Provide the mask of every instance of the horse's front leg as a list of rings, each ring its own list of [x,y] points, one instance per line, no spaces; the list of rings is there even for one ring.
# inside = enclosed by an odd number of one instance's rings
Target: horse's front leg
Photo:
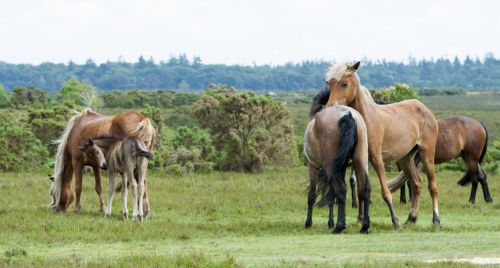
[[[108,196],[106,210],[106,216],[110,216],[112,212],[112,206],[114,194],[115,181],[116,173],[118,173],[114,170],[111,170],[110,168],[109,175],[109,179]]]
[[[309,180],[310,182],[308,192],[308,204],[307,217],[305,223],[305,227],[309,229],[312,225],[312,217],[313,207],[316,200],[316,188],[319,178],[319,173],[317,169],[311,165],[309,163]]]
[[[383,160],[381,154],[376,154],[372,161],[371,161],[379,179],[383,199],[386,203],[390,211],[392,222],[395,229],[400,229],[401,227],[392,202],[392,196],[390,191],[387,185],[385,169]]]
[[[144,179],[142,175],[146,171],[145,169],[147,168],[142,167],[143,171],[143,173],[139,176],[138,177],[139,194],[137,200],[138,198],[138,208],[139,220],[141,221],[145,220],[144,219],[143,202],[145,190],[145,186]]]
[[[99,198],[99,210],[101,214],[104,214],[105,212],[104,207],[104,203],[102,195],[101,176],[101,169],[97,167],[93,167],[93,171],[95,179],[95,190]]]
[[[129,178],[127,178],[127,174],[124,172],[122,175],[122,188],[121,186],[123,201],[123,216],[124,220],[128,220],[128,214],[127,197],[128,192],[127,194],[128,189],[127,185],[127,181]],[[135,178],[131,178],[130,179],[134,179]]]
[[[126,174],[127,172],[127,177],[130,178],[129,181],[131,184],[131,188],[133,208],[133,219],[137,219],[139,218],[138,203],[138,188],[137,181],[132,170],[127,169],[125,172]]]
[[[80,213],[81,209],[81,195],[83,187],[82,188],[83,172],[83,165],[79,164],[74,164],[75,182],[76,197],[75,210],[76,213]]]

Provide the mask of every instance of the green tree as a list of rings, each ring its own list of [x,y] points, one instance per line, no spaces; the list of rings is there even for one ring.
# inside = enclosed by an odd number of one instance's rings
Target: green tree
[[[10,97],[8,93],[2,85],[0,83],[0,108],[4,108],[9,106],[10,104]]]
[[[297,162],[297,156],[295,144],[293,137],[293,126],[290,119],[290,114],[283,104],[268,97],[258,96],[251,92],[239,93],[234,88],[228,89],[224,86],[217,86],[211,85],[204,96],[193,105],[194,114],[201,126],[207,128],[212,135],[214,143],[220,154],[217,158],[217,168],[224,170],[230,170],[250,172],[261,171],[265,165],[269,164],[273,165],[288,166]]]
[[[57,97],[59,101],[66,102],[72,102],[79,106],[82,106],[95,108],[100,106],[100,100],[98,97],[97,91],[94,87],[87,83],[81,82],[77,79],[71,78],[70,80],[66,81],[59,91]]]

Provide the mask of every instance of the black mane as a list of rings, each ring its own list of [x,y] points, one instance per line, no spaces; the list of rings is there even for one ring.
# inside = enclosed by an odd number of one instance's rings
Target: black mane
[[[314,116],[317,113],[323,109],[324,105],[326,105],[328,101],[330,93],[330,89],[326,88],[317,93],[317,95],[313,98],[313,102],[310,111],[310,117]]]

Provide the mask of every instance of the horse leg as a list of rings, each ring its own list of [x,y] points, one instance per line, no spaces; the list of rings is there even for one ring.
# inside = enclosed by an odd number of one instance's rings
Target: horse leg
[[[310,183],[308,189],[308,204],[307,217],[305,223],[305,228],[310,228],[312,225],[312,213],[314,204],[316,201],[316,186],[318,182],[319,178],[319,173],[317,169],[311,165],[309,163],[309,181]],[[330,222],[329,224],[329,229],[330,227]]]
[[[338,176],[334,176],[331,172],[327,172],[329,177],[334,177],[330,180],[332,181],[331,187],[333,187],[335,195],[335,199],[338,206],[338,214],[337,223],[332,233],[339,233],[346,228],[345,209],[345,203],[346,199],[347,187],[344,177]]]
[[[138,167],[142,169],[142,173],[138,177],[139,194],[138,199],[138,208],[139,220],[142,221],[143,221],[144,217],[143,204],[143,198],[145,191],[145,185],[144,181],[143,174],[145,174],[147,167],[141,166],[143,167]]]
[[[351,170],[350,183],[352,199],[352,208],[357,208],[358,206],[358,204],[356,198],[356,177],[355,172],[353,167]]]
[[[357,181],[359,202],[359,208],[358,220],[361,220],[362,226],[360,233],[368,233],[370,225],[369,209],[370,205],[371,185],[368,177],[368,173],[367,164],[363,165],[363,163],[358,163],[357,161],[353,163],[353,167],[358,175]]]
[[[400,190],[400,203],[405,204],[406,204],[406,197],[405,184],[403,184]]]
[[[130,183],[131,181],[131,189],[133,204],[133,219],[138,219],[139,214],[138,211],[138,188],[137,181],[134,177],[133,171],[128,169],[124,172],[127,173],[127,177],[132,179],[129,179]]]
[[[128,220],[128,214],[127,197],[127,190],[128,192],[127,180],[129,180],[129,178],[127,178],[127,173],[124,172],[122,175],[122,185],[121,190],[122,188],[123,204],[123,216],[124,220]],[[131,179],[133,179],[132,177]]]
[[[492,198],[490,193],[487,181],[487,176],[484,170],[480,167],[479,166],[480,173],[478,179],[478,180],[481,185],[485,202],[489,203],[492,202]]]
[[[422,185],[422,180],[420,175],[417,169],[412,160],[413,156],[407,156],[403,159],[399,161],[402,165],[405,175],[410,178],[410,187],[412,190],[413,195],[412,196],[410,213],[406,222],[407,223],[415,223],[417,219],[419,207],[419,200],[418,198],[420,194]]]
[[[144,183],[144,188],[143,203],[143,207],[144,217],[146,217],[149,215],[150,209],[149,201],[148,197],[147,188],[147,173],[148,172],[144,173],[144,179],[143,177]]]
[[[409,180],[407,181],[408,191],[408,197],[410,201],[412,200],[413,196],[413,194],[411,186],[411,181]]]
[[[61,183],[60,195],[59,202],[54,210],[54,212],[65,212],[73,200],[74,198],[74,194],[71,187],[71,182],[73,175],[73,167],[71,164],[67,164],[64,168],[63,179]]]
[[[80,213],[81,209],[81,196],[82,190],[83,170],[83,166],[79,164],[76,164],[74,169],[75,173],[75,180],[76,198],[75,211],[76,213]]]
[[[101,214],[104,214],[105,213],[104,208],[104,203],[102,194],[101,175],[101,169],[97,167],[93,167],[93,171],[95,179],[95,190],[99,198],[99,210]]]
[[[431,196],[433,209],[433,224],[436,228],[440,227],[440,222],[438,206],[438,187],[435,175],[434,157],[435,149],[435,145],[433,145],[432,148],[426,148],[422,146],[419,147],[419,154],[423,164],[428,180],[428,188]],[[418,212],[419,192],[414,192],[414,197],[412,201],[412,206],[414,205],[413,203],[417,203],[416,207]]]
[[[116,171],[110,169],[109,174],[109,178],[108,197],[106,209],[106,216],[110,216],[112,212],[112,204],[113,200],[115,183]]]
[[[384,163],[381,154],[377,154],[373,160],[372,159],[372,164],[378,176],[381,187],[382,195],[383,199],[386,203],[390,211],[392,221],[394,228],[398,230],[399,229],[401,228],[392,202],[392,196],[386,182],[386,177]]]

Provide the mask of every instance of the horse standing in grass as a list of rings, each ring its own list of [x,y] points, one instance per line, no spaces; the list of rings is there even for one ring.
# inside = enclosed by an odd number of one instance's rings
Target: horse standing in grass
[[[121,141],[114,143],[108,152],[106,158],[109,165],[109,186],[107,207],[106,214],[107,216],[111,215],[115,181],[116,173],[120,173],[122,177],[121,189],[123,197],[123,203],[124,207],[123,214],[124,219],[128,220],[127,191],[127,185],[131,185],[133,200],[133,218],[142,221],[146,216],[143,211],[143,199],[145,192],[144,178],[146,177],[148,163],[147,159],[153,159],[153,155],[148,149],[146,145],[137,137],[129,137]]]
[[[328,70],[326,82],[330,90],[327,106],[344,105],[352,107],[361,114],[366,123],[368,135],[369,153],[369,158],[379,178],[382,191],[382,196],[389,208],[393,225],[397,229],[401,228],[393,206],[391,193],[387,185],[384,161],[397,161],[402,167],[406,175],[410,176],[413,195],[411,210],[407,222],[412,223],[416,221],[419,208],[420,191],[422,182],[414,161],[414,156],[418,153],[425,169],[428,180],[429,189],[432,200],[434,226],[439,227],[440,223],[438,207],[438,189],[435,176],[434,155],[438,131],[438,124],[432,113],[427,107],[417,100],[408,100],[386,105],[377,105],[370,96],[365,93],[365,89],[361,85],[357,70],[360,65],[360,61],[353,64],[348,63],[339,65],[333,64]]]
[[[438,120],[439,132],[436,145],[434,162],[438,164],[447,162],[460,156],[467,165],[467,172],[458,182],[458,184],[464,186],[472,183],[469,202],[474,204],[478,185],[480,182],[482,189],[485,202],[492,202],[487,182],[487,177],[485,171],[481,168],[481,163],[487,150],[488,134],[486,127],[476,119],[464,116],[459,116]],[[388,183],[390,191],[395,191],[401,187],[401,202],[406,202],[404,187],[404,183],[408,180],[402,173],[398,178]],[[417,166],[420,159],[416,158]]]
[[[308,229],[312,224],[312,211],[318,192],[322,197],[318,204],[320,206],[329,205],[330,209],[329,226],[334,227],[332,206],[335,200],[338,205],[338,218],[333,233],[339,233],[346,228],[345,217],[346,186],[345,179],[345,172],[350,160],[358,175],[358,179],[359,217],[362,221],[361,233],[367,233],[370,226],[369,210],[371,187],[368,176],[368,148],[366,126],[361,115],[353,109],[346,106],[338,106],[323,109],[313,102],[310,121],[307,127],[304,138],[304,151],[308,161],[310,185],[309,186],[307,219],[305,225]],[[318,95],[314,102],[322,97]]]
[[[51,185],[50,194],[52,201],[50,206],[54,212],[66,211],[73,200],[74,196],[71,186],[71,182],[74,172],[76,179],[76,202],[75,209],[78,213],[81,209],[80,198],[82,190],[82,177],[83,167],[90,164],[85,159],[84,153],[80,148],[82,143],[90,139],[105,151],[117,140],[125,137],[132,136],[140,137],[151,150],[154,145],[156,137],[156,133],[148,118],[138,112],[134,111],[125,112],[114,116],[103,116],[87,108],[80,113],[70,118],[66,128],[58,142],[58,146],[54,170],[53,181]],[[104,203],[102,198],[101,177],[101,166],[91,164],[96,182],[95,189],[99,197],[100,212],[104,213]],[[148,211],[149,207],[146,194],[146,199],[145,206]]]

